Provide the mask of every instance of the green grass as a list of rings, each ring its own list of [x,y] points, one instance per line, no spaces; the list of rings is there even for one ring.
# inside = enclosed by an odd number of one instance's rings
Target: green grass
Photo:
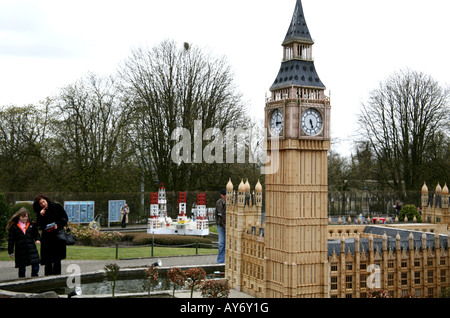
[[[109,260],[116,259],[116,247],[103,247],[81,246],[76,245],[74,246],[67,246],[67,260]],[[217,254],[218,252],[217,248],[198,248],[198,250],[194,247],[174,247],[167,246],[163,247],[153,247],[153,257],[178,256],[190,255]],[[133,258],[152,257],[152,247],[147,245],[147,246],[118,247],[118,259]],[[15,258],[10,258],[7,252],[7,243],[3,242],[0,247],[0,261],[11,261]],[[210,232],[217,233],[217,229],[215,225],[210,227]],[[40,247],[38,244],[38,250],[40,253]]]
[[[78,246],[67,246],[67,260],[109,260],[116,259],[116,247],[100,247]],[[143,247],[118,247],[118,259],[131,258],[152,257],[152,251],[151,246],[145,246]],[[153,247],[153,257],[175,256],[184,255],[196,255],[196,248],[163,247]],[[10,258],[6,250],[2,249],[0,252],[0,261],[9,261],[14,260],[14,258]],[[217,249],[212,249],[198,248],[198,254],[217,254]]]
[[[101,247],[71,246],[68,246],[67,253],[67,260],[107,260],[116,258],[116,248],[114,247],[109,248]],[[128,258],[151,257],[152,255],[152,250],[151,246],[147,246],[143,247],[118,247],[118,259]],[[153,257],[175,256],[182,255],[196,255],[196,248],[159,247],[153,247]],[[198,254],[217,254],[217,249],[208,249],[198,248]]]

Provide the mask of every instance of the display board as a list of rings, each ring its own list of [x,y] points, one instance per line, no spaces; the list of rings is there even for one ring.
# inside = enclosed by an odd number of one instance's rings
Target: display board
[[[120,212],[121,207],[125,205],[126,201],[127,200],[111,200],[109,201],[108,212],[108,227],[109,227],[111,222],[120,222],[121,213]]]
[[[69,222],[74,223],[89,223],[94,220],[94,216],[95,202],[93,201],[65,201],[64,204],[64,208],[69,218]]]

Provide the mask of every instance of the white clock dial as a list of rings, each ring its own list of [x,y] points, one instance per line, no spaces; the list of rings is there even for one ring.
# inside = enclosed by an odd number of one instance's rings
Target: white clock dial
[[[301,120],[301,125],[302,129],[306,134],[310,136],[314,136],[318,134],[322,130],[323,124],[322,116],[321,115],[319,111],[313,108],[308,108],[303,114]]]
[[[274,136],[280,136],[283,130],[283,116],[282,112],[278,109],[277,109],[273,111],[270,118],[270,127],[271,135]]]

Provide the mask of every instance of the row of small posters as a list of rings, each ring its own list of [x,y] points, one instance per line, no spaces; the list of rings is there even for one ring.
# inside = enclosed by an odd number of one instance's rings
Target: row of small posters
[[[63,204],[69,219],[69,222],[74,223],[89,223],[95,220],[94,219],[95,201],[68,201]],[[119,222],[121,213],[120,214],[120,209],[125,205],[126,201],[124,200],[110,200],[108,206],[108,228],[112,222]]]

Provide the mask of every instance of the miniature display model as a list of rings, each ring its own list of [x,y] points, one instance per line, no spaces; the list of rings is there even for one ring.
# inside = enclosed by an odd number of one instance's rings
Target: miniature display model
[[[174,220],[167,216],[167,204],[165,188],[161,183],[158,193],[151,193],[151,198],[150,215],[148,222],[147,233],[156,234],[165,234],[188,235],[204,236],[209,235],[209,224],[207,219],[206,198],[206,194],[197,194],[197,208],[195,218],[188,218],[186,208],[186,192],[179,192],[178,203],[179,212],[177,218]]]
[[[225,277],[233,289],[261,298],[367,298],[377,292],[393,297],[437,297],[450,286],[450,270],[449,193],[447,185],[437,185],[434,195],[430,195],[425,184],[422,189],[422,218],[426,223],[401,223],[383,224],[380,217],[376,217],[376,224],[349,223],[328,224],[328,195],[327,152],[330,148],[330,100],[325,95],[325,89],[316,72],[312,55],[313,42],[305,20],[301,1],[297,0],[294,14],[283,44],[283,61],[276,79],[271,88],[271,96],[267,101],[265,109],[265,126],[268,131],[267,153],[270,158],[271,142],[279,142],[279,170],[265,176],[265,217],[261,215],[263,191],[259,181],[252,195],[249,183],[242,180],[235,193],[231,179],[226,186],[227,221],[225,267]]]

